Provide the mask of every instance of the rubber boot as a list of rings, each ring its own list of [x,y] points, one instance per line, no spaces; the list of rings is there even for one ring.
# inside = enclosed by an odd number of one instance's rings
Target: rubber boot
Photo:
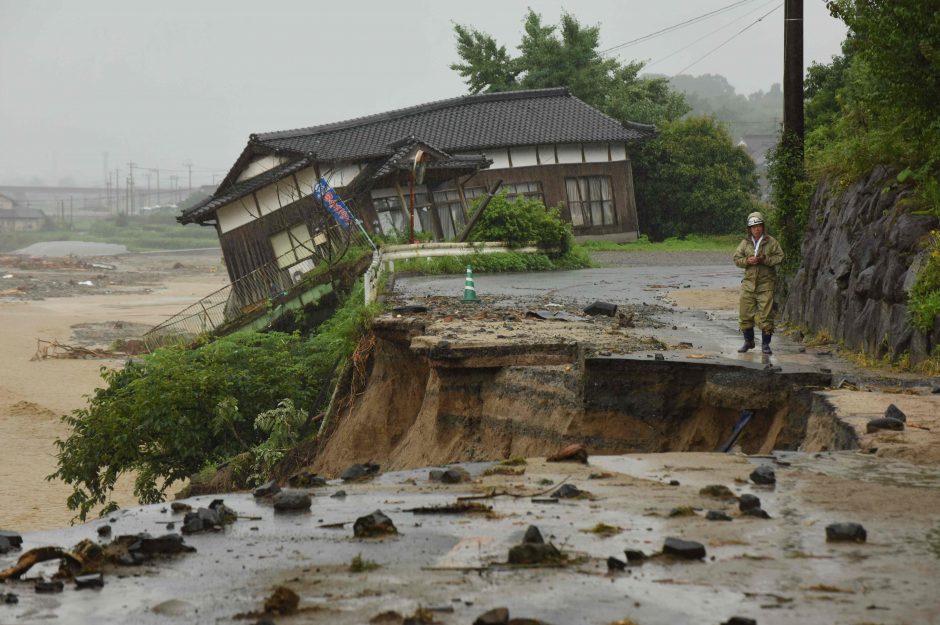
[[[770,346],[772,335],[767,333],[762,332],[762,353],[769,355],[773,353]]]
[[[755,347],[755,333],[753,328],[748,328],[750,329],[743,330],[744,341],[745,341],[742,347],[738,349],[738,353],[744,353]]]

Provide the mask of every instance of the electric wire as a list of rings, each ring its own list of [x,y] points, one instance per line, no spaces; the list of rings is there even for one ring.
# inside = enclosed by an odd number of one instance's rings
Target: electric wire
[[[783,6],[782,2],[756,20],[752,22],[717,46],[713,48],[699,58],[677,72],[672,77],[678,76],[703,60],[719,49],[723,47],[728,43],[739,36],[775,11]]]

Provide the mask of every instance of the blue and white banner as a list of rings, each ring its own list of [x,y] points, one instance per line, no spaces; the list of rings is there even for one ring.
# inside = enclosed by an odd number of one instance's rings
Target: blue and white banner
[[[336,221],[343,229],[347,229],[354,223],[354,219],[350,210],[334,189],[328,183],[325,178],[320,178],[313,190],[313,194],[320,203],[329,211]]]

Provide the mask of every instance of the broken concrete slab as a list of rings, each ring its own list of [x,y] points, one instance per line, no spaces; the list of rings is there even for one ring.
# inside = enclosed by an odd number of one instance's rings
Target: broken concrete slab
[[[905,423],[897,419],[886,417],[871,419],[866,425],[866,429],[867,433],[873,433],[882,430],[901,431],[905,429]]]

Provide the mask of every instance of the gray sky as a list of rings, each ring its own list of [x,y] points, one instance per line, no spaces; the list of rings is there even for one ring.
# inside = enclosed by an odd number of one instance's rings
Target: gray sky
[[[470,25],[489,33],[514,51],[522,30],[522,19],[529,5],[553,25],[565,9],[586,24],[601,24],[601,48],[612,47],[731,4],[734,0],[609,0],[555,2],[546,0],[478,0],[472,3],[422,0],[364,1],[273,0],[249,2],[238,0],[163,0],[146,4],[121,0],[0,0],[0,184],[27,184],[35,178],[52,185],[68,179],[80,185],[104,185],[105,153],[110,170],[120,167],[124,178],[129,160],[144,168],[161,168],[161,183],[167,187],[170,175],[178,175],[185,188],[185,161],[193,162],[193,185],[221,179],[252,133],[314,125],[460,95],[467,89],[449,65],[457,60],[451,22]],[[620,60],[650,60],[650,71],[671,75],[680,71],[778,5],[782,0],[751,0],[741,6],[679,30],[620,50]],[[779,9],[682,73],[724,75],[740,94],[766,89],[782,79],[783,9]],[[839,51],[845,25],[829,16],[822,0],[805,0],[805,60],[826,62]]]

